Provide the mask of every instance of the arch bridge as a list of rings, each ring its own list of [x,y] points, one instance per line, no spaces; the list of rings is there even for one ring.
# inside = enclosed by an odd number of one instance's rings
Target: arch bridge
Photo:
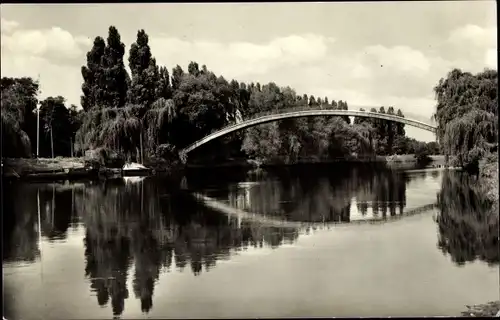
[[[297,110],[293,109],[289,110],[278,111],[274,113],[266,114],[259,114],[250,119],[231,125],[225,127],[208,135],[185,148],[179,152],[182,158],[186,158],[187,154],[197,148],[213,140],[236,131],[262,124],[290,118],[329,116],[351,116],[355,117],[379,119],[401,123],[432,132],[432,133],[436,134],[437,128],[436,126],[422,122],[390,114],[379,113],[366,111],[350,110],[320,109],[309,109]]]

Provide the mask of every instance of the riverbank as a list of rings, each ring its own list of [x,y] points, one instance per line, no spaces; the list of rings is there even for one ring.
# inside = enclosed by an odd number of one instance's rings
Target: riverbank
[[[32,176],[37,176],[43,178],[49,178],[70,177],[75,175],[80,176],[87,176],[90,174],[86,170],[83,158],[68,158],[58,157],[53,159],[45,159],[41,158],[37,159],[17,158],[6,158],[2,159],[2,177],[5,178],[21,179],[28,178]]]
[[[190,163],[185,166],[181,165],[172,165],[165,161],[146,161],[144,164],[147,169],[140,172],[123,170],[118,168],[91,168],[85,165],[85,161],[83,157],[77,158],[67,158],[63,157],[30,159],[24,158],[8,158],[2,159],[2,177],[9,179],[36,180],[68,180],[91,179],[98,178],[99,175],[105,177],[114,177],[124,175],[130,173],[142,175],[157,174],[167,173],[181,170],[185,168],[192,168],[196,169],[205,168],[229,168],[233,167],[248,168],[303,165],[318,164],[324,165],[342,162],[349,163],[385,163],[391,166],[413,166],[416,162],[414,155],[396,155],[394,156],[380,156],[369,158],[356,158],[356,157],[325,160],[312,159],[301,159],[296,162],[287,164],[279,161],[264,163],[261,161],[249,159],[229,159],[228,161],[215,163]],[[438,165],[444,165],[444,156],[431,156],[431,163]]]
[[[240,167],[247,168],[265,167],[288,166],[303,165],[318,164],[322,165],[340,163],[384,163],[390,166],[407,166],[412,167],[418,162],[414,154],[409,154],[407,155],[379,156],[371,157],[342,157],[331,159],[302,158],[292,162],[288,162],[283,159],[276,159],[272,161],[265,161],[258,159],[229,159],[223,162],[210,163],[210,161],[206,161],[202,163],[191,162],[186,165],[187,168],[219,168]],[[442,155],[431,155],[429,158],[429,163],[436,166],[445,166],[445,157]]]
[[[500,301],[493,301],[488,303],[471,306],[466,306],[468,310],[461,313],[462,316],[467,317],[499,317],[500,315]]]
[[[148,168],[117,168],[93,167],[85,164],[85,158],[70,158],[58,157],[53,159],[41,158],[36,159],[16,158],[6,158],[2,159],[2,178],[9,179],[18,180],[37,181],[41,180],[46,181],[73,180],[82,180],[117,177],[132,175],[148,175],[152,173],[152,170]]]

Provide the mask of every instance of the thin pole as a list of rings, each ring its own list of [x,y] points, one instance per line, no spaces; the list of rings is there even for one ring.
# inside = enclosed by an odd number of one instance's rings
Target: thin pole
[[[36,155],[38,159],[39,157],[39,137],[40,129],[39,122],[40,104],[41,103],[37,102],[37,150]],[[40,84],[40,76],[38,73],[38,78],[37,80],[39,86]],[[40,89],[39,92],[37,93],[40,93]]]
[[[51,141],[51,146],[52,160],[54,157],[54,152],[53,139],[53,135],[52,124],[50,129]]]
[[[37,159],[39,156],[39,135],[40,131],[39,124],[39,119],[40,107],[38,103],[37,106],[37,149],[36,153]]]

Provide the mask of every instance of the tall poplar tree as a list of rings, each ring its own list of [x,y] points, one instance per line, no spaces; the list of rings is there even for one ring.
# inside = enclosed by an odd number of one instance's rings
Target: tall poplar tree
[[[92,49],[86,54],[87,62],[87,66],[82,66],[81,71],[83,78],[82,90],[83,94],[81,97],[81,105],[83,110],[87,111],[95,107],[101,107],[102,100],[103,88],[101,84],[104,74],[102,66],[102,61],[104,54],[106,45],[104,39],[99,36],[95,38]]]
[[[107,44],[105,48],[102,63],[104,74],[102,83],[104,91],[103,94],[103,101],[107,107],[111,107],[116,108],[125,106],[128,88],[127,87],[127,81],[128,75],[124,63],[123,58],[125,51],[125,46],[121,41],[121,37],[118,31],[114,26],[110,26],[108,33]]]

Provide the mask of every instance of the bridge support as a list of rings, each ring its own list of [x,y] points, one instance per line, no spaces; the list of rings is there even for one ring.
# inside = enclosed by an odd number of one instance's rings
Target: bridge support
[[[187,163],[187,158],[188,160],[187,153],[182,150],[179,153],[179,158],[184,165]]]

